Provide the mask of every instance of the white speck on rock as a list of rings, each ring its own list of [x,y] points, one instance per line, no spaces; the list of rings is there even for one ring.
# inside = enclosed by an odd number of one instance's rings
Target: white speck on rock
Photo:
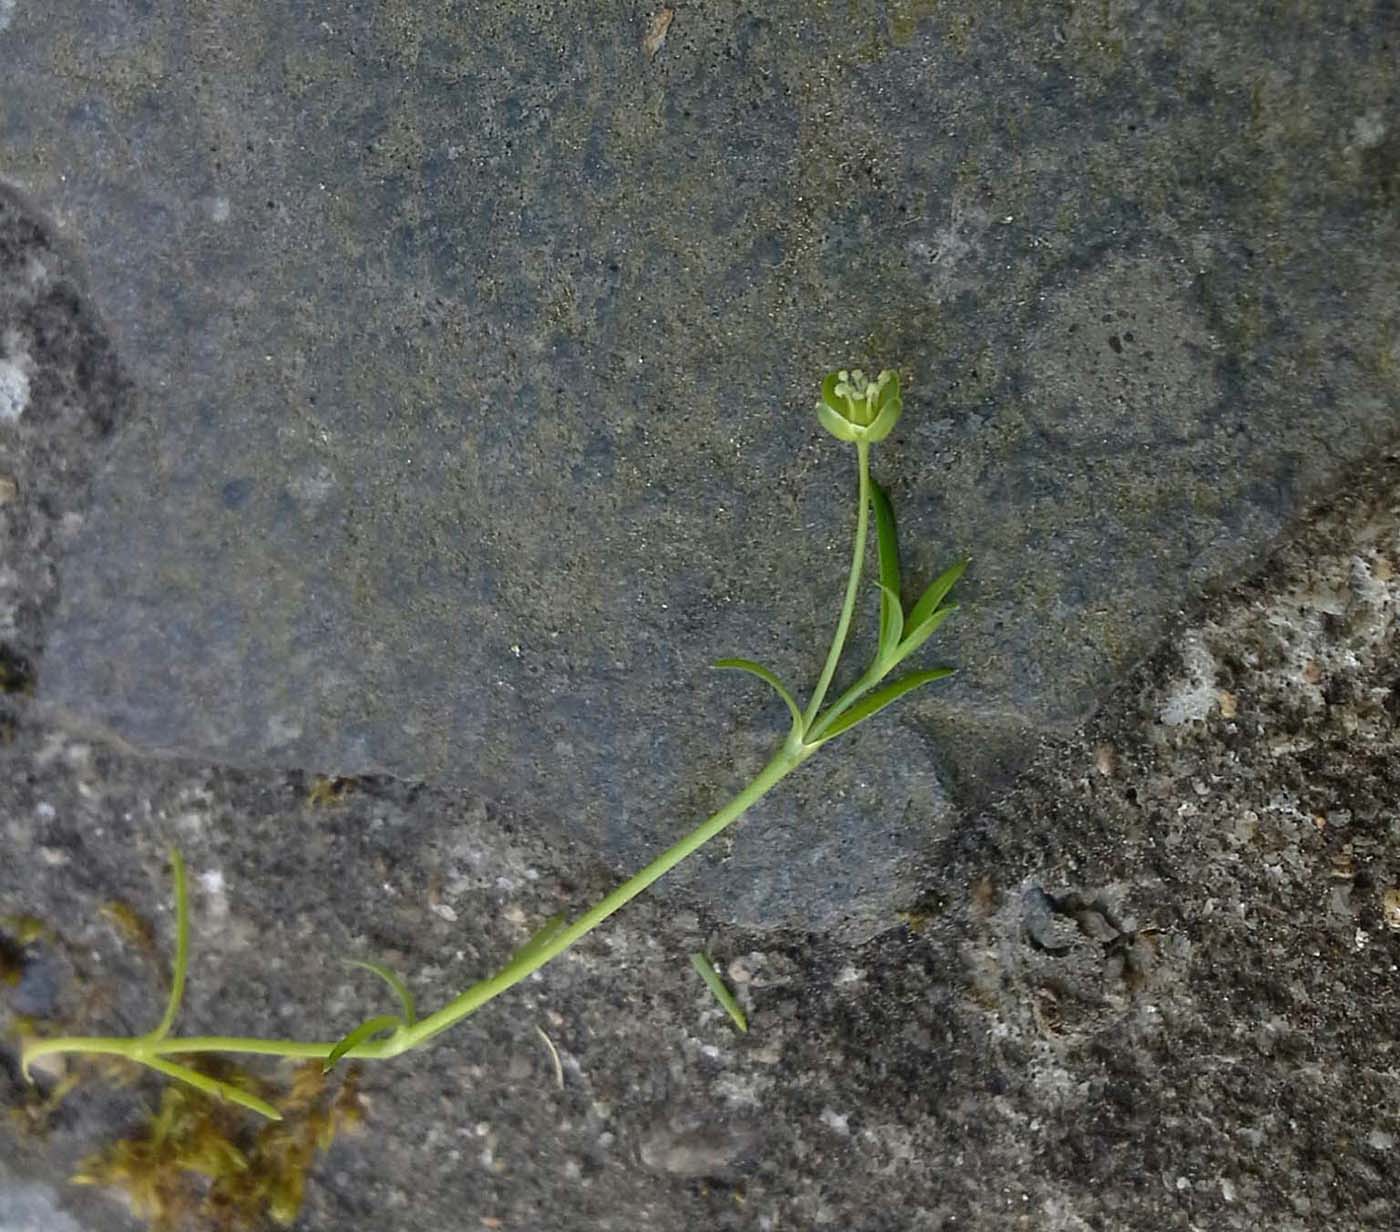
[[[186,810],[175,816],[172,820],[172,825],[183,833],[192,834],[197,834],[203,829],[205,818],[204,814],[196,810]]]
[[[849,1114],[841,1114],[828,1107],[824,1109],[820,1115],[820,1119],[826,1126],[842,1136],[849,1136]]]
[[[302,736],[302,726],[294,718],[280,714],[274,714],[267,721],[266,728],[265,747],[275,748],[289,744]]]
[[[4,31],[11,23],[16,8],[17,0],[0,0],[0,32]]]
[[[206,896],[206,909],[209,916],[214,919],[222,919],[229,914],[228,902],[225,892],[225,881],[222,871],[218,869],[212,869],[199,874],[198,881]]]
[[[1353,144],[1361,149],[1371,149],[1381,144],[1387,132],[1383,114],[1378,108],[1359,116],[1353,123],[1351,136]],[[3,27],[4,0],[0,0],[0,27]]]
[[[230,218],[231,206],[229,199],[220,195],[211,199],[208,203],[208,208],[211,219],[216,223],[224,223]]]
[[[1215,659],[1198,634],[1192,633],[1185,638],[1180,651],[1186,671],[1186,679],[1177,681],[1164,700],[1160,713],[1160,722],[1170,726],[1177,726],[1188,722],[1204,720],[1217,702],[1216,676],[1217,666]]]
[[[685,1123],[677,1125],[658,1125],[641,1140],[639,1154],[642,1164],[651,1171],[686,1177],[703,1177],[721,1174],[734,1159],[753,1145],[753,1134],[743,1126],[724,1126],[712,1123]]]
[[[29,379],[24,370],[12,360],[0,360],[0,423],[16,422],[28,405],[29,391]],[[0,19],[4,18],[4,0],[0,0]]]
[[[314,510],[322,505],[335,488],[335,478],[330,469],[323,465],[317,465],[294,478],[289,486],[292,495]]]

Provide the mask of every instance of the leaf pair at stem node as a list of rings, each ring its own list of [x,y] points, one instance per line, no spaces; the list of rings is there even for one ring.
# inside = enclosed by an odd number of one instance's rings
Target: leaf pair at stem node
[[[878,688],[893,669],[920,649],[955,611],[958,605],[943,602],[971,562],[964,557],[930,583],[906,617],[901,598],[901,568],[895,519],[887,493],[872,479],[868,479],[868,498],[875,515],[880,601],[879,636],[875,658],[857,681],[822,715],[818,715],[820,698],[805,712],[774,672],[753,660],[731,657],[714,662],[713,667],[745,671],[769,684],[786,704],[792,717],[791,737],[807,755],[826,741],[868,719],[913,690],[953,674],[954,668],[942,667],[912,672]],[[860,449],[864,480],[864,448]]]

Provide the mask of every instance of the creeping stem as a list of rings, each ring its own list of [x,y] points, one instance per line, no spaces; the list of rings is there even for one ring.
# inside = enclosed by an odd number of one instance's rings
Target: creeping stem
[[[187,879],[183,860],[178,850],[171,848],[171,856],[175,898],[176,920],[176,950],[173,965],[171,985],[166,1007],[161,1020],[151,1033],[150,1039],[154,1041],[164,1038],[173,1027],[182,1001],[188,965],[188,948],[189,940]]]
[[[804,714],[804,730],[811,730],[825,698],[841,657],[855,608],[862,571],[868,531],[868,512],[870,500],[869,481],[869,444],[863,440],[856,441],[859,477],[858,514],[851,568],[847,584],[843,605],[831,646],[812,698]]]
[[[72,1037],[29,1039],[22,1048],[22,1064],[26,1073],[34,1061],[43,1056],[62,1053],[78,1053],[122,1056],[130,1060],[145,1063],[150,1059],[168,1055],[182,1055],[212,1052],[226,1052],[290,1058],[323,1059],[335,1042],[281,1040],[231,1036],[197,1036],[166,1038],[157,1041],[146,1037]],[[350,1055],[360,1057],[371,1055],[371,1047],[354,1050]]]
[[[740,793],[711,817],[596,904],[533,955],[527,964],[486,980],[470,988],[435,1013],[388,1039],[380,1056],[393,1056],[412,1048],[447,1029],[559,955],[744,814],[755,803],[811,754],[790,740]]]
[[[735,821],[813,752],[790,739],[741,792],[702,824],[623,883],[530,956],[526,963],[513,963],[497,975],[477,983],[432,1014],[386,1038],[361,1043],[342,1054],[347,1059],[380,1059],[393,1057],[421,1045],[452,1026],[554,959]],[[225,1052],[297,1058],[325,1058],[335,1046],[335,1041],[296,1041],[227,1036],[166,1037],[153,1034],[145,1037],[68,1037],[27,1041],[22,1053],[25,1070],[40,1056],[71,1052],[118,1055],[144,1064],[162,1056],[214,1052]]]

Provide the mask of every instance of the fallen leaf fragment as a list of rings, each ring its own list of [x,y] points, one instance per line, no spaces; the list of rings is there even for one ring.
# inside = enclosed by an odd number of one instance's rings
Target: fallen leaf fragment
[[[643,49],[648,59],[653,59],[664,45],[676,11],[673,7],[663,6],[651,18],[648,31],[642,42]]]

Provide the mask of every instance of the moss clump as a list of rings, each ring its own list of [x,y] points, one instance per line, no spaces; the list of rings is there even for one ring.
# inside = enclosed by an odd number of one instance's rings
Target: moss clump
[[[317,775],[306,793],[306,803],[313,808],[328,808],[341,804],[356,787],[356,780],[348,777],[330,777]]]
[[[239,1109],[183,1085],[165,1089],[158,1111],[138,1131],[83,1162],[73,1179],[79,1183],[117,1187],[124,1191],[135,1212],[156,1232],[196,1229],[234,1232],[265,1227],[269,1220],[280,1226],[290,1226],[300,1210],[306,1179],[316,1159],[340,1133],[359,1125],[363,1117],[356,1070],[352,1067],[334,1088],[329,1086],[318,1061],[296,1067],[288,1090],[279,1093],[271,1084],[227,1063],[200,1061],[200,1070],[277,1104],[284,1118],[253,1130]]]

